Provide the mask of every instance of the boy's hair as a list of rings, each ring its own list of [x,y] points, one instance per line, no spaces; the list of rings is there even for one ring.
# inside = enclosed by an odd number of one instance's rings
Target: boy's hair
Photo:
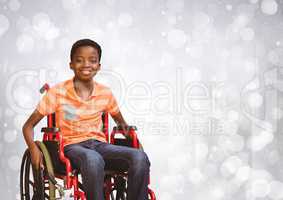
[[[73,58],[73,57],[76,51],[79,47],[88,46],[92,47],[98,51],[99,60],[100,62],[102,51],[100,45],[94,41],[90,39],[82,39],[77,41],[72,45],[72,46],[70,54],[70,58],[72,62]]]

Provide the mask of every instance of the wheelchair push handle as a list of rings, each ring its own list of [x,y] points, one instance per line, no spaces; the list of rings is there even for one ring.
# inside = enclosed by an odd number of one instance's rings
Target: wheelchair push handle
[[[39,90],[42,95],[45,91],[48,91],[50,87],[49,86],[46,82],[40,89],[41,90]]]

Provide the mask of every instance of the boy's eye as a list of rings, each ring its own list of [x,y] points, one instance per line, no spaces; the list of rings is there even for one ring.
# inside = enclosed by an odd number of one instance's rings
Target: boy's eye
[[[97,60],[90,60],[91,63],[97,63]]]
[[[76,59],[76,62],[79,63],[83,62],[83,60],[81,59]]]

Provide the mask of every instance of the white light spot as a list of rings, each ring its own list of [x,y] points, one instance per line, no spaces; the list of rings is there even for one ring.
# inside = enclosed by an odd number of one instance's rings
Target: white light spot
[[[227,4],[226,7],[227,10],[230,11],[233,9],[232,5],[231,4]]]
[[[167,40],[169,45],[174,48],[179,48],[183,47],[187,40],[186,36],[183,30],[175,29],[173,29],[169,31],[167,36]]]
[[[266,196],[270,191],[270,185],[268,181],[264,179],[258,179],[260,180],[256,180],[252,181],[251,186],[251,195],[254,197],[258,198],[262,198],[266,197]]]
[[[265,146],[273,141],[274,137],[273,133],[268,131],[261,131],[258,135],[254,135],[249,138],[248,142],[248,146],[251,150],[255,151],[259,151],[263,149]]]
[[[1,14],[0,15],[0,37],[6,33],[6,32],[9,28],[10,27],[10,23],[7,17]]]
[[[270,184],[270,191],[268,195],[270,198],[276,200],[283,199],[283,183],[279,181],[271,181]]]
[[[17,136],[17,131],[15,130],[8,130],[4,132],[4,138],[5,142],[10,143],[15,141]]]
[[[257,78],[254,79],[248,83],[245,87],[245,89],[250,91],[258,89],[260,86],[260,80]]]
[[[193,15],[193,23],[194,27],[199,28],[205,28],[210,24],[211,20],[210,17],[205,13],[203,12],[199,12]]]
[[[118,20],[118,24],[123,27],[130,27],[132,25],[133,21],[133,19],[131,15],[127,13],[123,13],[119,15]]]
[[[21,162],[21,158],[19,156],[13,155],[15,156],[11,156],[8,160],[8,164],[11,169],[15,171],[18,171],[20,168]]]
[[[23,53],[28,53],[32,52],[32,51],[34,47],[34,39],[29,35],[23,34],[18,37],[16,45],[17,47],[18,52]]]
[[[34,29],[38,32],[43,35],[47,30],[48,32],[50,25],[51,27],[51,23],[49,15],[45,13],[36,13],[38,14],[34,15],[32,22],[33,26]]]
[[[213,188],[211,191],[212,196],[213,198],[212,199],[216,200],[223,199],[225,195],[225,193],[223,189],[219,187],[215,187],[217,188]]]
[[[262,106],[263,102],[263,98],[261,94],[256,92],[252,93],[251,93],[248,98],[248,103],[250,107],[255,108],[260,108],[258,107]]]
[[[10,10],[14,11],[18,11],[21,6],[20,2],[17,0],[10,0],[9,5],[8,3]]]
[[[252,28],[246,27],[248,28],[243,28],[240,32],[240,33],[242,40],[246,41],[250,41],[254,39],[254,34],[255,36],[254,30]]]
[[[240,167],[237,171],[237,172],[235,176],[235,180],[241,183],[242,182],[244,182],[248,180],[250,176],[251,170],[252,169],[248,166],[244,166]]]
[[[45,32],[44,36],[46,37],[43,37],[47,40],[51,40],[55,39],[59,36],[60,32],[58,28],[53,26],[52,26],[48,29],[49,30]]]
[[[278,9],[278,3],[274,0],[263,0],[261,3],[261,9],[264,14],[269,15],[273,15],[277,13]]]
[[[232,174],[233,176],[242,165],[243,164],[241,159],[240,159],[236,156],[232,156],[230,157],[223,162],[223,164],[222,164],[220,169],[222,176],[227,178],[231,176]]]
[[[205,180],[205,178],[202,172],[201,172],[199,168],[193,168],[195,169],[191,169],[189,172],[189,178],[190,182],[196,185],[200,183]]]

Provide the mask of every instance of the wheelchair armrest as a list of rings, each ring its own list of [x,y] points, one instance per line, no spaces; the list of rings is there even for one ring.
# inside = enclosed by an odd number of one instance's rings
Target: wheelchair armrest
[[[130,140],[131,144],[131,147],[136,148],[140,148],[141,146],[138,140],[136,132],[137,128],[136,126],[128,126],[125,128],[121,126],[115,126],[112,131],[110,137],[110,142],[111,144],[115,144],[115,135],[117,134],[121,134],[125,136],[126,138],[126,140]],[[129,138],[126,137],[129,136]]]
[[[115,131],[122,131],[125,129],[121,126],[116,126],[112,129]],[[137,130],[137,127],[135,126],[127,126],[126,129],[128,131],[132,129],[135,130]]]
[[[61,130],[57,127],[43,127],[41,130],[41,132],[50,133],[56,133],[60,131]]]

